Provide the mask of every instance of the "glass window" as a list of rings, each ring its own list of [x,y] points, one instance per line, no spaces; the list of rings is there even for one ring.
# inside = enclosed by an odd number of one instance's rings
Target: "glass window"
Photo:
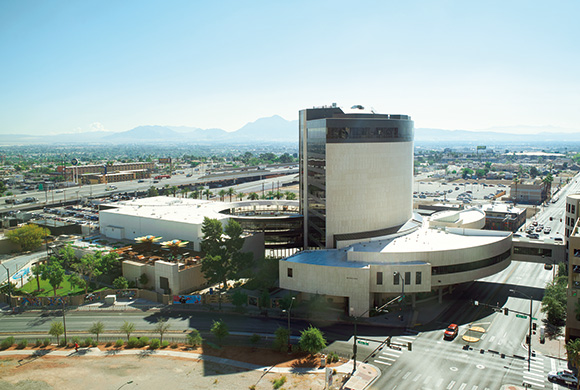
[[[419,285],[422,283],[422,273],[420,272],[416,272],[416,284]]]
[[[294,277],[293,276],[293,270],[292,268],[288,268],[287,271],[287,276],[290,278]]]
[[[393,276],[393,284],[395,285],[399,285],[400,281],[399,280],[399,273],[395,273]]]
[[[411,272],[405,272],[405,285],[410,285],[411,283]]]
[[[377,272],[376,277],[376,284],[378,285],[382,285],[383,283],[383,273],[381,272]]]

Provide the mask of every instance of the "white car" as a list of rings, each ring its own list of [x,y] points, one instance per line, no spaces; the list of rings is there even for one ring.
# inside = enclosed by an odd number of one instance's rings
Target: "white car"
[[[563,383],[577,385],[578,381],[578,380],[576,376],[575,377],[572,371],[568,370],[564,370],[560,371],[552,371],[548,373],[548,380],[551,381],[561,382]]]

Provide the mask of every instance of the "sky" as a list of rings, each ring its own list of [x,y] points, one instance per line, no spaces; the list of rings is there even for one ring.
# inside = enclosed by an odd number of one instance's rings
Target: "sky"
[[[166,125],[235,130],[262,117],[277,115],[295,121],[300,109],[336,103],[344,108],[359,104],[385,114],[410,114],[416,127],[471,130],[580,132],[580,22],[580,2],[524,0],[374,1],[295,1],[97,0],[0,0],[0,134],[54,134],[100,130],[125,131],[141,125]]]

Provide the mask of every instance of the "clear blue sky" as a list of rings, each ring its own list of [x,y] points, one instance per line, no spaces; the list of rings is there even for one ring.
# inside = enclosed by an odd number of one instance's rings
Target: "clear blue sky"
[[[259,118],[277,114],[287,119],[297,119],[299,109],[334,103],[347,107],[359,103],[381,113],[411,114],[417,127],[475,130],[501,126],[554,126],[580,132],[580,1],[491,0],[423,1],[380,0],[376,1],[202,1],[90,0],[58,1],[0,0],[0,133],[57,133],[96,130],[124,131],[140,125],[180,125],[207,128],[216,127],[231,131]]]

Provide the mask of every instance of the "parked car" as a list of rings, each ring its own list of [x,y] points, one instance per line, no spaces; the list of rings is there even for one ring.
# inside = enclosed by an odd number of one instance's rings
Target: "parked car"
[[[577,385],[578,381],[578,380],[571,370],[563,370],[561,371],[552,371],[548,373],[548,380],[550,381],[561,382],[566,384]]]
[[[458,332],[458,325],[456,324],[450,324],[444,332],[444,339],[447,339],[451,340],[455,338],[457,336]]]
[[[526,237],[533,239],[539,239],[539,234],[535,233],[531,233],[526,235],[528,236]]]

